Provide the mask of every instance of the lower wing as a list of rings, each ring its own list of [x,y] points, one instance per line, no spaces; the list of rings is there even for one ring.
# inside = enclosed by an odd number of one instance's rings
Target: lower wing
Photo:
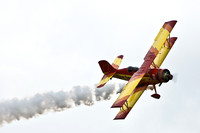
[[[138,85],[129,98],[128,98],[126,103],[124,103],[124,104],[120,110],[119,112],[114,119],[114,120],[121,119],[125,119],[128,114],[137,101],[143,93],[145,89],[146,89],[148,85]]]

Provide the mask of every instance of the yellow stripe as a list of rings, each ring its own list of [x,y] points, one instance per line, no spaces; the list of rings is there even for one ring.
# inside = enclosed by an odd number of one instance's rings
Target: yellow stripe
[[[118,69],[122,61],[122,59],[120,58],[116,58],[112,64],[112,66],[116,69]],[[114,64],[114,65],[113,66],[113,64]],[[117,66],[114,66],[115,65]]]
[[[110,76],[105,78],[103,78],[97,86],[99,86],[108,82],[113,75]]]
[[[160,67],[162,64],[164,60],[168,54],[170,50],[168,47],[164,46],[163,46],[156,58],[155,57],[154,64],[158,66],[156,67]]]
[[[164,30],[160,30],[159,35],[158,33],[159,36],[155,38],[155,40],[153,44],[153,47],[157,49],[159,52],[161,49],[161,48],[164,44],[166,40],[169,35],[169,33],[166,29],[160,28]]]
[[[138,84],[142,78],[139,78],[127,84],[126,85],[123,89],[123,90],[120,95],[117,99],[119,99],[126,96],[131,94]]]

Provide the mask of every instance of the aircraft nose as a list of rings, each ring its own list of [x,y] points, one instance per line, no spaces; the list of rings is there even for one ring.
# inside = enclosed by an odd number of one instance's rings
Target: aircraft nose
[[[173,76],[168,69],[165,69],[162,73],[162,81],[164,82],[168,82],[168,81],[173,79]]]
[[[173,75],[169,74],[169,80],[172,80],[173,79]]]

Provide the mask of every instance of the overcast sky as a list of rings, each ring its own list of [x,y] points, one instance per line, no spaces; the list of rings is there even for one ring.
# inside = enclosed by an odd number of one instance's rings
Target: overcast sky
[[[97,62],[102,59],[112,62],[116,56],[123,54],[124,58],[120,67],[121,68],[129,66],[140,66],[146,53],[152,44],[157,34],[164,22],[171,20],[176,20],[178,21],[172,32],[171,36],[176,36],[178,39],[161,67],[169,69],[173,74],[177,75],[177,82],[172,81],[159,87],[158,91],[161,95],[161,100],[156,100],[150,97],[153,91],[145,91],[126,119],[122,121],[112,121],[119,110],[109,108],[118,96],[114,96],[111,100],[98,102],[91,106],[81,106],[55,113],[51,112],[36,117],[28,120],[23,119],[9,123],[5,123],[0,129],[0,133],[11,133],[15,132],[26,133],[41,133],[46,132],[50,133],[83,132],[94,132],[98,133],[107,132],[113,132],[117,133],[126,132],[139,132],[143,133],[150,132],[155,133],[160,132],[169,133],[167,132],[199,133],[200,113],[199,98],[200,90],[199,84],[200,50],[199,38],[200,32],[200,19],[199,15],[200,11],[200,2],[197,0],[169,0],[165,1],[161,0],[128,0],[124,1],[118,0],[55,0],[36,0],[32,1],[20,0],[8,0],[0,2],[0,101],[16,98],[20,99],[32,96],[37,93],[41,93],[61,90],[68,91],[75,85],[85,86],[83,85],[92,86],[100,81],[102,74]],[[113,78],[112,83],[120,81]]]

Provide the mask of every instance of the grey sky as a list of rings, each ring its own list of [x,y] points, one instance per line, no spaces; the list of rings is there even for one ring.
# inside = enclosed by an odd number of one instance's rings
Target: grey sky
[[[91,107],[82,106],[57,113],[49,113],[27,120],[23,119],[19,121],[15,121],[9,124],[5,124],[0,128],[0,132],[5,133],[19,132],[24,133],[46,132],[50,133],[79,132],[95,132],[99,133],[106,132],[126,132],[130,131],[135,132],[181,132],[185,133],[190,132],[196,133],[200,131],[199,125],[200,121],[199,93],[200,94],[198,81],[200,73],[199,68],[200,53],[199,36],[200,27],[199,8],[200,2],[196,0],[191,1],[185,0],[170,0],[166,1],[160,0],[143,0],[139,1],[133,0],[122,1],[118,0],[86,0],[48,1],[36,0],[31,2],[23,0],[15,1],[8,0],[0,2],[0,101],[15,98],[22,98],[31,96],[37,93],[42,93],[51,91],[68,90],[77,85],[93,85],[98,82],[102,76],[101,70],[98,65],[98,60],[105,59],[111,62],[119,55],[123,54],[124,58],[120,67],[135,66],[140,66],[146,53],[152,44],[155,37],[165,21],[174,20],[179,20],[172,32],[171,36],[177,36],[178,40],[161,67],[167,68],[173,73],[178,73],[178,78],[177,83],[171,82],[162,85],[157,91],[162,95],[160,100],[151,99],[150,95],[154,92],[148,91],[145,92],[127,118],[123,121],[112,121],[119,109],[110,109],[110,107],[115,100],[116,95],[109,101],[103,101],[97,103]]]

